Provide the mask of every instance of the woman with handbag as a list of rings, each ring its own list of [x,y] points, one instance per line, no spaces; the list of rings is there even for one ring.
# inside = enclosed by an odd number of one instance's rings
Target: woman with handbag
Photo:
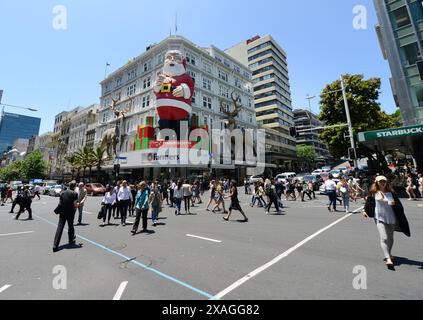
[[[372,187],[363,212],[364,218],[374,218],[380,235],[382,249],[385,256],[386,265],[390,270],[394,270],[394,258],[392,254],[392,250],[394,242],[394,231],[403,232],[406,236],[411,237],[410,228],[403,207],[398,197],[389,183],[387,178],[383,176],[378,176],[375,181]]]
[[[102,226],[104,227],[106,224],[106,218],[108,215],[108,221],[107,225],[110,225],[110,221],[112,213],[113,206],[115,206],[116,202],[116,193],[114,193],[112,187],[108,186],[106,190],[106,193],[102,201],[102,207],[103,214],[102,219],[103,217],[103,222]]]

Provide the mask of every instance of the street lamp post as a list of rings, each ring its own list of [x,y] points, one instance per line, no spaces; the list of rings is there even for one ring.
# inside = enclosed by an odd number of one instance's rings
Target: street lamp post
[[[344,81],[342,75],[340,79],[341,83],[341,86],[343,94],[344,103],[346,112],[347,120],[349,130],[349,134],[351,146],[352,150],[353,148],[354,156],[354,166],[356,170],[358,168],[358,164],[357,160],[355,143],[351,119],[350,114],[349,106],[346,93]]]
[[[349,106],[347,98],[344,80],[342,76],[340,78],[341,84],[341,88],[340,90],[336,90],[321,94],[324,95],[328,95],[333,93],[340,92],[342,91],[343,95],[345,109],[347,120],[347,124],[349,131],[349,135],[351,146],[354,152],[354,167],[358,169],[358,163],[356,154],[356,150],[353,131],[352,123],[350,113]],[[307,99],[308,99],[310,104],[310,100],[316,98],[316,96],[311,96],[307,95]]]

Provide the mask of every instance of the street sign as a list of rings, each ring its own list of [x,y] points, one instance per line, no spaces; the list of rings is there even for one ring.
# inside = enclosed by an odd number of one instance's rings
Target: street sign
[[[114,159],[119,160],[127,160],[127,157],[117,157]]]
[[[418,126],[404,127],[400,128],[381,130],[375,131],[363,132],[358,134],[359,142],[364,142],[372,140],[376,140],[390,138],[401,138],[409,136],[423,136],[423,124]]]

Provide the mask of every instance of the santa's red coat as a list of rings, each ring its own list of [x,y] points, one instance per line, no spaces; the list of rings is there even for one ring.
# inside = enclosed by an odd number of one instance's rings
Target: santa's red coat
[[[194,93],[194,81],[188,74],[184,74],[184,75],[172,77],[174,81],[166,80],[165,81],[162,86],[160,91],[155,93],[156,95],[156,105],[158,114],[161,120],[165,120],[178,121],[188,119],[192,112],[192,97]],[[190,96],[187,100],[183,97],[178,98],[173,95],[173,91],[182,84],[186,84],[190,90]]]

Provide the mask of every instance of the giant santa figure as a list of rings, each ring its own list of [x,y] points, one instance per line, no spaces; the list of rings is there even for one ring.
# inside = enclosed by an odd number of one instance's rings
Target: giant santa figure
[[[157,78],[154,87],[154,91],[156,95],[156,106],[160,121],[159,123],[160,129],[172,129],[179,135],[179,127],[181,121],[189,120],[192,110],[192,99],[194,92],[194,80],[187,74],[186,65],[186,61],[182,56],[181,52],[177,50],[173,50],[166,53],[163,71]]]

